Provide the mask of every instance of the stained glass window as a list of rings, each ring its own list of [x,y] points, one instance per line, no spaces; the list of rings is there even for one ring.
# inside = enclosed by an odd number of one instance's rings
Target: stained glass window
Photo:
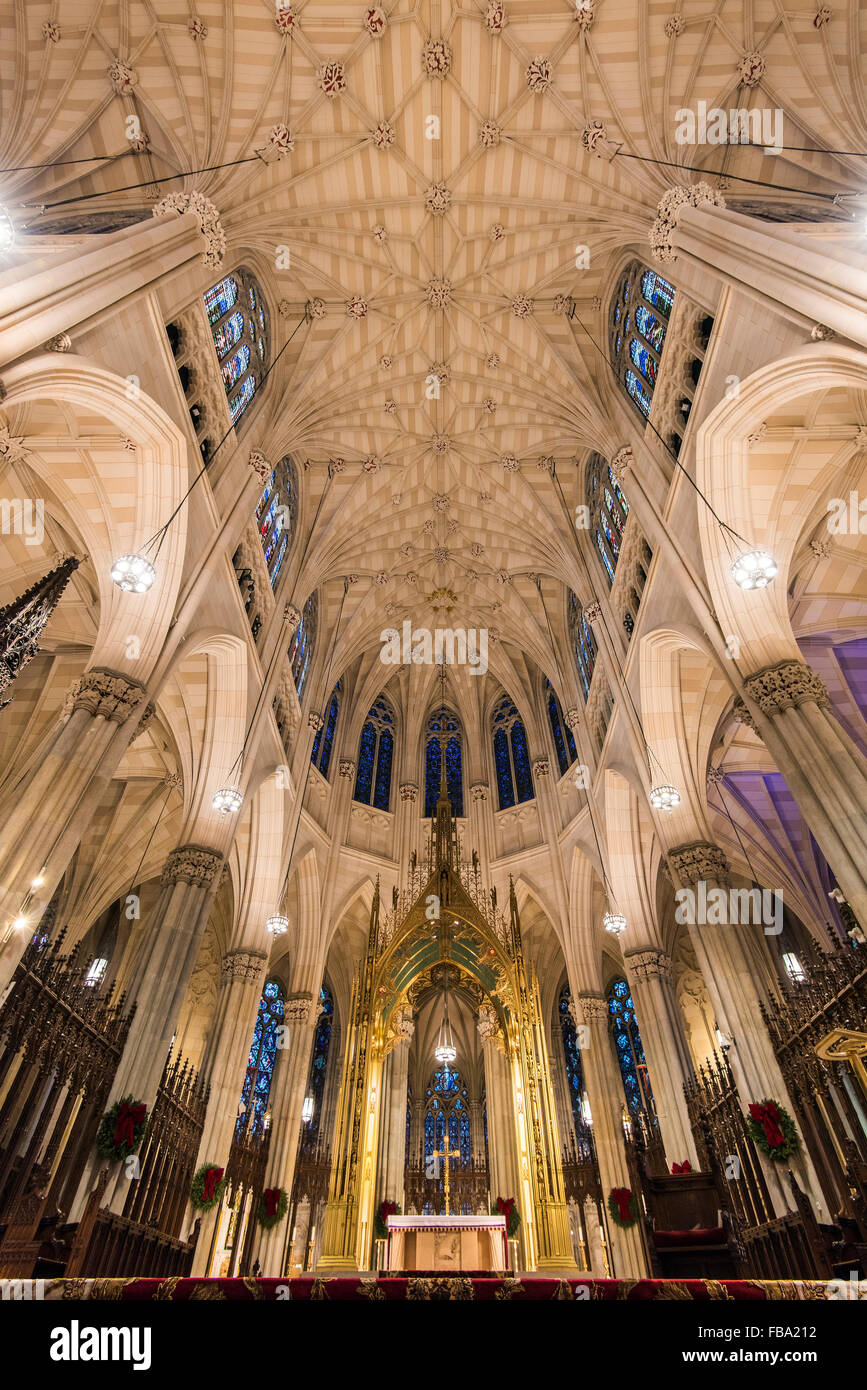
[[[297,474],[292,459],[287,455],[279,463],[266,483],[255,510],[255,514],[272,588],[276,587],[277,578],[290,542],[294,535],[297,513]]]
[[[259,1005],[248,1062],[242,1089],[241,1102],[236,1128],[239,1137],[245,1133],[259,1134],[263,1132],[265,1115],[267,1111],[277,1050],[278,1029],[283,1022],[284,1002],[280,985],[274,981],[267,981]]]
[[[318,1139],[322,1117],[324,1094],[334,1018],[334,1005],[331,992],[324,982],[320,989],[320,1011],[315,1031],[307,1091],[305,1095],[313,1099],[313,1115],[305,1130],[303,1139],[304,1147],[314,1148]]]
[[[558,1003],[558,1009],[564,1053],[567,1082],[573,1119],[576,1128],[581,1128],[584,1123],[582,1106],[584,1089],[583,1068],[579,1049],[576,1029],[571,1008],[571,995],[568,983],[561,990]]]
[[[568,613],[568,624],[571,642],[580,681],[586,701],[588,697],[596,659],[596,642],[576,595],[570,591]],[[601,538],[597,532],[598,543]]]
[[[608,514],[613,525],[619,536],[622,535],[623,527],[623,521],[619,509],[616,505],[610,492],[605,488],[603,493]]]
[[[434,817],[439,796],[441,764],[441,750],[438,735],[448,734],[445,751],[446,765],[446,785],[447,795],[456,817],[463,817],[462,746],[461,726],[457,716],[448,711],[439,710],[428,720],[425,759],[425,817]]]
[[[603,540],[601,533],[597,529],[595,536],[598,549],[605,569],[609,579],[609,583],[613,583],[614,577],[614,570]]]
[[[311,762],[319,770],[323,777],[327,778],[328,774],[331,754],[333,749],[334,737],[339,710],[341,690],[341,681],[338,679],[331,697],[322,727],[318,729],[314,741],[311,756]]]
[[[609,317],[609,341],[612,367],[644,418],[649,418],[654,388],[657,380],[675,293],[675,288],[655,272],[648,270],[635,261],[624,272],[619,291],[612,299]],[[628,314],[623,315],[623,305],[631,300],[633,306]]]
[[[600,519],[603,532],[611,551],[615,564],[619,556],[619,548],[620,544],[619,539],[615,534],[605,513],[603,513]]]
[[[450,1158],[450,1167],[466,1167],[471,1163],[472,1155],[469,1093],[460,1072],[446,1065],[436,1069],[431,1077],[427,1089],[424,1128],[425,1159],[427,1164],[435,1150],[442,1152],[446,1146],[451,1152],[458,1151],[459,1156]],[[442,1184],[442,1162],[440,1168]]]
[[[516,707],[508,696],[503,696],[496,705],[492,717],[492,729],[494,757],[500,811],[533,798],[534,794],[525,729]]]
[[[631,994],[626,980],[621,978],[614,981],[608,995],[609,1023],[619,1066],[628,1108],[632,1114],[636,1115],[643,1111],[649,1114],[653,1114],[653,1099],[647,1067]]]
[[[224,382],[227,388],[232,388],[249,366],[250,358],[250,346],[244,343],[224,364],[222,368],[222,374]]]
[[[361,732],[354,799],[385,811],[389,810],[391,776],[394,747],[394,716],[392,708],[386,698],[380,696],[371,708]]]
[[[641,284],[641,292],[646,301],[653,307],[658,309],[666,318],[670,317],[676,291],[674,287],[656,272],[648,270],[642,275]]]
[[[227,396],[233,425],[238,422],[261,384],[267,369],[269,332],[262,294],[249,272],[242,267],[205,292],[204,302]]]
[[[315,646],[317,628],[318,602],[315,591],[305,603],[299,625],[294,634],[288,650],[288,657],[299,701],[301,702]]]
[[[547,693],[547,708],[557,760],[561,775],[565,773],[572,762],[577,761],[577,749],[572,730],[564,721],[559,701],[550,681],[546,680],[545,686]]]

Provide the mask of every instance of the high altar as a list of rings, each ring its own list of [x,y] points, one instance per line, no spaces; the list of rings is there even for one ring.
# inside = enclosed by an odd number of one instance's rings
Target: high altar
[[[441,787],[426,865],[416,864],[414,854],[401,893],[395,889],[391,913],[382,912],[378,881],[374,895],[365,956],[356,971],[344,1048],[331,1173],[319,1270],[333,1272],[370,1269],[374,1253],[375,1214],[381,1198],[403,1195],[381,1192],[377,1161],[380,1125],[387,1123],[382,1102],[384,1060],[403,1039],[419,993],[444,966],[465,977],[477,1003],[479,1022],[504,1058],[508,1078],[502,1123],[513,1128],[515,1161],[514,1192],[489,1195],[514,1196],[521,1216],[522,1268],[566,1272],[576,1269],[570,1237],[557,1126],[537,979],[525,963],[517,900],[511,883],[508,919],[497,909],[495,892],[484,889],[476,856],[471,864],[462,862],[456,822],[445,789],[445,756],[441,758]],[[405,1215],[389,1220],[389,1268],[501,1268],[507,1265],[502,1217]]]
[[[506,1224],[504,1216],[444,1215],[407,1215],[387,1217],[388,1239],[385,1268],[391,1271],[440,1270],[464,1270],[504,1272],[509,1268]]]

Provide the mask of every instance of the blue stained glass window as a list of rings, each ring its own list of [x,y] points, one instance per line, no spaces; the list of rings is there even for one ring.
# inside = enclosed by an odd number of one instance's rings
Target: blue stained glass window
[[[315,1031],[306,1096],[313,1098],[313,1116],[306,1128],[303,1140],[304,1147],[315,1147],[319,1132],[322,1115],[325,1086],[334,1018],[334,1008],[333,999],[327,985],[323,984],[320,989],[320,1012]]]
[[[468,1091],[460,1072],[445,1065],[435,1071],[426,1090],[426,1105],[424,1127],[425,1161],[429,1160],[435,1151],[442,1152],[446,1146],[455,1155],[449,1158],[450,1169],[468,1166],[472,1157],[471,1132]],[[439,1185],[443,1186],[443,1164],[441,1159]],[[432,1204],[428,1203],[424,1210],[432,1211]]]
[[[445,748],[446,768],[446,792],[456,818],[463,816],[462,742],[460,722],[451,712],[440,710],[428,720],[428,735],[425,753],[425,816],[430,817],[436,814],[436,804],[439,797],[441,749],[436,734],[450,734]]]
[[[656,272],[648,270],[642,275],[641,286],[641,293],[648,303],[659,310],[667,319],[670,315],[676,291],[674,287]]]
[[[381,696],[373,704],[361,732],[354,800],[388,811],[389,807],[394,744],[393,732],[394,718],[393,710],[385,697]]]
[[[213,338],[219,357],[223,358],[239,340],[244,330],[244,317],[240,312],[234,312],[213,333]]]
[[[664,344],[666,332],[666,325],[660,322],[644,305],[637,307],[635,314],[635,320],[636,326],[646,341],[655,349],[657,353],[661,353]]]
[[[249,366],[250,358],[250,347],[244,343],[224,364],[222,368],[222,374],[224,382],[227,388],[232,388]]]
[[[607,540],[612,554],[616,563],[619,553],[619,539],[614,533],[606,515],[604,513],[601,518],[601,523],[604,534]]]
[[[572,762],[577,761],[577,749],[572,731],[563,719],[559,702],[550,682],[546,680],[546,687],[548,692],[547,707],[555,750],[561,775],[565,773]]]
[[[230,413],[234,424],[247,407],[255,392],[255,382],[252,375],[245,378],[238,393],[230,399]]]
[[[630,357],[648,383],[653,387],[656,383],[657,369],[656,359],[652,356],[647,347],[642,346],[636,338],[632,338],[629,345]]]
[[[271,586],[275,588],[278,575],[288,548],[288,536],[285,532],[282,537],[278,553],[271,572]]]
[[[493,746],[500,810],[505,809],[532,798],[534,794],[525,731],[516,707],[509,697],[505,696],[497,703],[492,716]]]
[[[337,681],[333,691],[323,725],[316,733],[311,754],[311,763],[318,768],[323,777],[328,777],[329,765],[333,747],[334,737],[339,710],[339,706],[341,687],[341,681]]]
[[[561,990],[558,1003],[558,1012],[560,1021],[567,1080],[573,1119],[577,1128],[584,1125],[582,1106],[584,1088],[583,1069],[578,1043],[575,1025],[571,1010],[571,993],[567,982]]]
[[[622,535],[623,523],[619,508],[615,505],[614,500],[606,487],[604,493],[605,500],[609,515],[612,522],[619,535]]]
[[[631,994],[626,980],[621,978],[614,981],[608,995],[609,1022],[628,1107],[632,1114],[653,1112],[653,1099],[647,1067]]]
[[[238,287],[237,282],[233,276],[227,276],[216,285],[207,291],[204,297],[205,306],[209,321],[212,325],[216,323],[233,308],[238,296]]]
[[[301,620],[288,649],[288,657],[299,701],[301,701],[315,645],[317,625],[318,605],[316,592],[310,595],[303,608]]]
[[[626,386],[630,396],[634,399],[644,415],[649,418],[651,403],[650,397],[645,386],[632,370],[628,370],[625,377]]]
[[[629,506],[626,498],[615,478],[610,465],[607,466],[608,476],[614,493],[622,508],[624,516],[628,516],[629,510]]]
[[[271,475],[263,490],[262,494],[256,508],[255,514],[258,522],[266,505],[273,495],[274,488],[276,484],[276,469]]]
[[[603,540],[598,529],[595,534],[597,546],[609,579],[609,583],[613,583],[614,577],[614,570]]]
[[[568,622],[579,679],[586,699],[588,695],[596,658],[596,643],[576,595],[570,592],[568,614]],[[597,544],[602,540],[597,530]]]
[[[283,1023],[284,1003],[279,983],[267,981],[259,1006],[241,1097],[241,1108],[236,1125],[238,1136],[247,1133],[262,1134],[271,1087],[277,1048],[278,1027]]]
[[[354,799],[365,804],[370,804],[371,792],[373,782],[374,764],[377,737],[374,725],[370,722],[366,722],[362,729],[359,747],[358,763]]]

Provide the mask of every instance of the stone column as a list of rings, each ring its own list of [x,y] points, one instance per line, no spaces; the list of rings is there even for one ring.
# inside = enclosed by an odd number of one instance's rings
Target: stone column
[[[683,256],[707,274],[743,290],[792,319],[832,331],[867,346],[867,258],[847,246],[821,242],[785,225],[764,222],[725,209],[723,197],[703,180],[689,188],[673,188],[664,195],[649,238],[655,258],[665,264]]]
[[[647,945],[625,953],[624,958],[630,981],[642,1042],[648,1065],[657,1118],[668,1166],[688,1158],[694,1170],[699,1166],[683,1090],[683,1083],[692,1073],[687,1045],[683,1032],[674,988],[672,962],[659,947]]]
[[[483,1004],[479,1011],[478,1030],[483,1049],[486,1084],[488,1131],[489,1178],[491,1199],[513,1196],[518,1197],[520,1193],[514,1111],[509,1064],[503,1048],[503,1040],[494,1011]]]
[[[201,934],[211,909],[224,862],[221,853],[199,845],[183,845],[170,853],[163,868],[160,892],[153,920],[147,924],[148,938],[136,963],[129,992],[137,1007],[107,1102],[108,1107],[128,1093],[143,1101],[151,1112],[198,952]],[[126,1183],[122,1164],[110,1180],[103,1204],[120,1211],[126,1198]],[[96,1155],[87,1166],[74,1205],[72,1219],[77,1220],[102,1161]]]
[[[396,841],[397,851],[396,855],[398,863],[401,882],[405,881],[408,870],[410,856],[416,842],[418,814],[418,803],[419,788],[416,783],[402,782],[399,787],[396,821],[397,835]]]
[[[311,994],[300,994],[287,998],[284,1015],[286,1044],[278,1054],[271,1097],[272,1129],[270,1152],[265,1187],[282,1187],[291,1198],[302,1120],[302,1108],[310,1069],[313,1041],[318,1012]],[[288,1218],[260,1235],[257,1253],[263,1276],[283,1276],[290,1235]]]
[[[129,743],[148,716],[145,688],[137,680],[107,669],[93,668],[73,683],[58,727],[49,735],[21,779],[6,791],[0,813],[0,996],[9,983],[36,924],[53,893]],[[32,904],[23,913],[31,929],[11,930],[4,941],[8,923],[16,919],[29,893]],[[44,882],[35,893],[30,886],[39,875]]]
[[[484,1123],[482,1100],[472,1100],[469,1107],[470,1113],[471,1151],[473,1160],[476,1165],[483,1165],[485,1160]]]
[[[493,815],[489,787],[486,783],[476,782],[470,786],[468,841],[477,848],[482,875],[487,879],[489,875],[491,856],[491,847],[493,843]]]
[[[247,949],[237,949],[224,956],[221,965],[221,980],[215,1015],[209,1032],[201,1070],[211,1090],[196,1166],[209,1162],[225,1167],[229,1156],[252,1038],[268,961],[266,953]],[[203,1277],[207,1272],[214,1230],[222,1211],[218,1208],[211,1213],[203,1213],[198,1244],[191,1273]]]
[[[410,1018],[409,1031],[389,1054],[383,1064],[380,1122],[378,1141],[377,1205],[384,1199],[395,1200],[403,1209],[404,1203],[404,1179],[406,1144],[406,1119],[409,1046],[412,1035],[412,1023]]]
[[[829,694],[821,678],[801,660],[786,660],[761,669],[744,680],[744,693],[755,709],[755,717],[742,701],[736,702],[735,715],[758,732],[783,774],[858,920],[867,921],[867,760],[831,712]]]
[[[728,1057],[744,1110],[750,1104],[768,1098],[787,1099],[787,1089],[759,1010],[760,996],[755,983],[754,968],[741,936],[743,928],[712,922],[689,921],[690,936],[716,1015],[717,1027],[731,1039]],[[701,912],[701,894],[710,895],[714,889],[722,889],[728,902],[729,865],[721,849],[711,844],[700,842],[671,849],[668,860],[678,882],[694,891],[696,908],[686,918],[714,914]],[[779,1215],[790,1207],[789,1195],[775,1163],[762,1163]],[[805,1154],[793,1163],[818,1206],[823,1206],[822,1191],[809,1160]]]
[[[607,1003],[602,994],[588,993],[573,994],[576,1026],[586,1025],[588,1036],[587,1046],[581,1050],[585,1084],[591,1108],[593,1133],[601,1183],[604,1213],[612,1277],[623,1278],[648,1277],[638,1223],[628,1229],[619,1228],[610,1218],[607,1211],[607,1198],[613,1188],[631,1188],[624,1146],[624,1139],[620,1117],[623,1106],[623,1090],[609,1035]]]

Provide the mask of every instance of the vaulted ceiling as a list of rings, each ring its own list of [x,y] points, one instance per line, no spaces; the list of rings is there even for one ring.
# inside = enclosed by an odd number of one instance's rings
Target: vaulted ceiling
[[[541,575],[547,600],[562,602],[561,579],[580,585],[572,531],[545,460],[556,459],[569,507],[578,500],[577,456],[619,443],[608,411],[612,379],[594,343],[605,342],[605,303],[617,266],[644,243],[660,196],[672,182],[697,178],[663,162],[775,182],[781,193],[730,180],[725,195],[734,205],[829,210],[829,205],[797,192],[857,187],[857,160],[818,152],[865,147],[867,103],[860,78],[867,46],[867,19],[855,0],[824,7],[805,0],[406,0],[366,9],[358,0],[311,0],[278,9],[273,1],[57,0],[8,6],[0,20],[0,150],[3,167],[101,156],[100,162],[8,177],[2,195],[34,232],[122,207],[147,212],[165,192],[199,190],[215,203],[228,241],[227,266],[242,255],[259,269],[283,311],[274,331],[278,350],[309,301],[316,301],[311,325],[294,340],[269,384],[261,421],[272,458],[282,449],[309,463],[312,497],[325,483],[329,459],[343,459],[319,539],[309,554],[307,587],[326,583],[322,611],[333,619],[347,573],[360,575],[345,608],[353,632],[342,655],[348,660],[403,617],[436,625],[426,596],[444,588],[456,597],[450,625],[496,628],[519,648],[545,650],[548,629],[532,574]],[[782,107],[787,145],[810,147],[766,159],[761,151],[677,144],[675,111],[701,99],[712,105]]]

